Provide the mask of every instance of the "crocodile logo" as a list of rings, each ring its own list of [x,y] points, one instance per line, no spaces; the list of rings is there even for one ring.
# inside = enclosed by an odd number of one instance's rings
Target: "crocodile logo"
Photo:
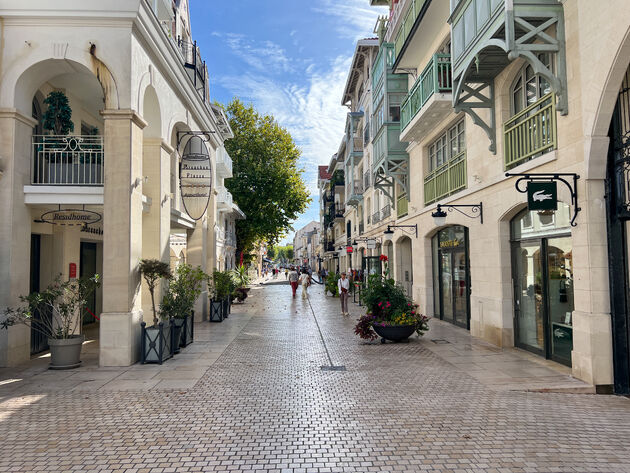
[[[550,194],[546,194],[545,191],[541,190],[540,191],[534,192],[532,196],[532,198],[534,202],[538,201],[541,202],[546,200],[550,200],[552,199],[552,195]]]

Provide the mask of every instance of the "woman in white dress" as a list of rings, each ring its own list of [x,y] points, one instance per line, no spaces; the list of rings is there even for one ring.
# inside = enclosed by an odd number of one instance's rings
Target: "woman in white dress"
[[[305,299],[308,297],[308,293],[307,289],[310,284],[310,278],[309,274],[305,272],[301,274],[299,281],[302,287],[302,298]]]

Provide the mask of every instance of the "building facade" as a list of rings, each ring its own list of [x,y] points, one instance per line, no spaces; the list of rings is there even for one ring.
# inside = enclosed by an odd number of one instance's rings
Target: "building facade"
[[[318,269],[318,257],[320,222],[312,221],[297,231],[294,237],[293,243],[294,255],[294,263],[299,266],[307,266],[316,272]]]
[[[630,393],[630,326],[628,314],[627,187],[627,138],[630,104],[630,11],[623,0],[600,3],[575,0],[371,0],[371,5],[390,6],[390,14],[377,22],[378,54],[371,62],[371,164],[368,168],[374,189],[383,191],[377,206],[372,195],[369,212],[355,215],[371,250],[358,241],[353,264],[374,265],[368,257],[381,253],[388,255],[390,272],[420,306],[423,312],[469,330],[471,334],[502,347],[517,347],[571,367],[573,375],[598,387],[601,392]],[[542,209],[536,198],[556,201],[556,205]],[[344,217],[354,229],[354,215],[346,213]],[[357,198],[345,199],[356,206]],[[363,204],[369,194],[363,189]]]
[[[231,162],[222,144],[233,135],[223,111],[209,100],[208,71],[190,31],[190,17],[187,0],[115,0],[108,2],[83,2],[59,0],[53,13],[45,1],[0,6],[0,28],[3,34],[0,85],[0,216],[3,222],[0,238],[0,308],[19,305],[19,296],[44,288],[60,274],[63,279],[101,273],[102,286],[88,307],[98,320],[101,366],[125,366],[138,360],[141,320],[151,321],[150,298],[136,267],[141,258],[153,258],[176,264],[182,260],[207,270],[234,265],[233,218],[242,216],[221,184],[231,176]],[[29,359],[30,355],[46,347],[24,326],[0,331],[0,366],[14,365]],[[50,92],[62,92],[69,102],[73,129],[62,132],[44,124]],[[197,301],[196,318],[205,317],[207,292]],[[186,156],[203,164],[183,164]]]

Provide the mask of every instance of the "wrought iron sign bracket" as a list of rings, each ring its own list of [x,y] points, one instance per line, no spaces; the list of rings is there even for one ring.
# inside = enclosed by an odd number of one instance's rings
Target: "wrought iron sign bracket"
[[[578,205],[578,194],[577,181],[581,177],[575,173],[506,173],[505,177],[518,177],[515,183],[516,190],[520,193],[527,193],[527,184],[530,182],[560,182],[566,185],[571,195],[571,201],[573,208],[573,215],[570,224],[572,227],[576,227],[578,223],[575,223],[577,216],[581,209]],[[525,182],[525,187],[523,188],[522,183]],[[572,184],[570,181],[572,178]]]
[[[454,210],[467,217],[472,218],[480,218],[480,223],[483,224],[483,206],[482,202],[478,204],[438,204],[436,210],[432,215],[434,217],[446,217],[446,214],[443,210],[444,208],[451,213]],[[460,208],[471,208],[471,214],[464,211],[460,210]]]
[[[418,231],[417,224],[413,224],[415,225],[389,225],[388,224],[387,229],[384,233],[387,237],[388,235],[392,236],[394,232],[392,229],[396,228],[400,228],[403,229],[403,233],[408,234],[410,235],[415,233],[415,237],[418,238]],[[408,229],[410,230],[405,230]]]
[[[206,131],[177,131],[177,149],[178,149],[184,137],[189,136],[199,136],[207,144],[210,140],[210,135],[217,132],[210,130]]]

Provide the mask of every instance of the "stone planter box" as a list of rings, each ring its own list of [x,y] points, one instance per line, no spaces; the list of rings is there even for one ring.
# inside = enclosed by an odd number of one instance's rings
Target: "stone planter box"
[[[165,322],[160,322],[157,327],[153,326],[147,327],[145,322],[141,322],[141,361],[143,364],[148,363],[154,363],[161,364],[165,361],[173,356],[172,345],[172,324],[170,320]]]
[[[210,299],[210,313],[209,322],[222,322],[224,318],[224,305],[223,301],[219,300]]]

